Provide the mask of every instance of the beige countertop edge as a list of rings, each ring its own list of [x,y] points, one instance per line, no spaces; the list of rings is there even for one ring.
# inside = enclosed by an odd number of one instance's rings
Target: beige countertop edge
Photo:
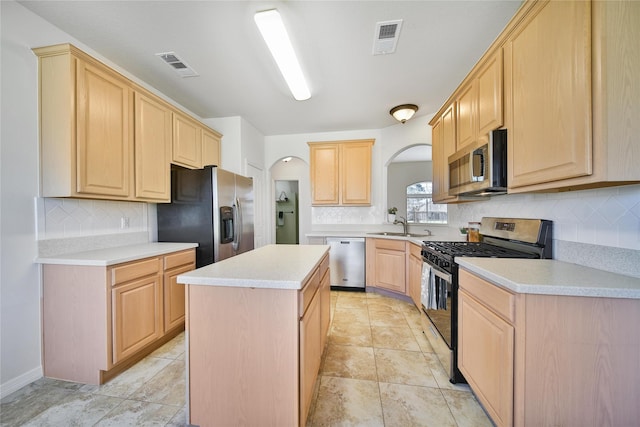
[[[165,254],[198,247],[198,243],[180,243],[158,242],[149,242],[151,243],[123,246],[101,249],[83,252],[63,254],[47,257],[39,257],[35,259],[34,263],[45,264],[68,265],[91,266],[108,266]]]
[[[177,278],[178,283],[193,285],[273,289],[288,289],[299,290],[320,263],[324,256],[331,248],[327,245],[268,245],[180,275]]]
[[[457,257],[456,262],[463,268],[485,279],[516,293],[529,294],[570,296],[640,299],[640,278],[632,277],[570,263],[554,260],[530,260],[512,259]]]

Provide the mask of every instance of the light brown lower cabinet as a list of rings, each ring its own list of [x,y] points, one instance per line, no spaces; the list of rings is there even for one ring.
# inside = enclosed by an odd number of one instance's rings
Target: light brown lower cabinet
[[[409,248],[409,252],[407,255],[408,293],[416,307],[421,308],[421,287],[422,265],[423,263],[421,251],[421,246],[411,243],[407,245]]]
[[[117,363],[134,354],[145,346],[160,338],[163,334],[162,323],[163,312],[162,307],[162,278],[160,274],[155,274],[123,285],[114,287],[112,291],[113,317],[113,333],[112,337],[114,342],[113,363]]]
[[[328,255],[323,258],[319,271],[324,272],[320,282],[320,291],[321,325],[321,347],[323,350],[326,344],[331,320],[331,294],[330,283],[329,257]]]
[[[170,277],[178,271],[184,272],[195,268],[195,250],[191,249],[160,256],[152,257],[106,267],[97,266],[43,264],[43,352],[44,376],[88,384],[102,384],[181,332],[184,324],[184,309],[182,318],[173,319],[172,329],[165,328],[165,305],[174,306],[184,300],[177,290],[167,292],[163,287],[172,287],[163,277]],[[166,270],[165,265],[173,265],[174,269]]]
[[[366,245],[367,285],[399,293],[404,295],[406,292],[406,242],[403,240],[381,239],[368,239]]]
[[[243,425],[305,426],[324,347],[330,304],[328,293],[329,257],[327,253],[300,290],[238,287],[187,285],[187,300],[189,423],[200,426]]]
[[[640,320],[640,300],[635,299],[526,294],[512,293],[461,268],[459,280],[459,367],[479,400],[497,426],[626,426],[637,425],[640,415],[640,388],[637,383],[640,376],[640,334],[636,331]]]

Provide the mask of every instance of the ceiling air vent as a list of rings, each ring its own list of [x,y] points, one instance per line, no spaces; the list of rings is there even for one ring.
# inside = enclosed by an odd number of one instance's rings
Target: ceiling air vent
[[[162,53],[156,53],[155,55],[157,56],[170,66],[177,73],[182,77],[194,77],[199,75],[199,74],[178,57],[174,52],[166,52]]]
[[[397,42],[402,24],[402,19],[398,20],[386,21],[376,23],[373,51],[373,55],[389,54],[395,52]]]

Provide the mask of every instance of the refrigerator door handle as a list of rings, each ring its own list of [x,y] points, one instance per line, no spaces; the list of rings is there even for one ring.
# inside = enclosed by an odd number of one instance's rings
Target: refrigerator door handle
[[[242,211],[239,198],[235,198],[234,215],[234,239],[232,245],[234,251],[238,251],[241,242],[242,228]]]

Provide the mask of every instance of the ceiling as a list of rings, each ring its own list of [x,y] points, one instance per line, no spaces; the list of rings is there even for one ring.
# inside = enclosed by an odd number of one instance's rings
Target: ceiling
[[[398,123],[388,113],[397,104],[412,103],[419,105],[418,116],[436,113],[514,14],[522,1],[263,1],[48,1],[20,1],[18,2],[202,118],[241,116],[266,136],[273,135],[384,128]],[[310,86],[312,97],[305,101],[294,101],[253,21],[254,12],[277,7],[282,15]],[[403,19],[395,54],[372,55],[376,22]],[[196,77],[183,78],[154,54],[173,51],[200,75]]]

